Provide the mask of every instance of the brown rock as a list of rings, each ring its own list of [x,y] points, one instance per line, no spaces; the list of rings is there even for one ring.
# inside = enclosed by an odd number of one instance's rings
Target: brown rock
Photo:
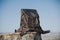
[[[20,28],[14,32],[19,32],[23,35],[28,33],[29,32],[36,32],[40,34],[43,33],[45,33],[42,29],[40,25],[39,16],[36,10],[34,9],[21,9],[21,19]],[[48,30],[46,33],[49,32]]]

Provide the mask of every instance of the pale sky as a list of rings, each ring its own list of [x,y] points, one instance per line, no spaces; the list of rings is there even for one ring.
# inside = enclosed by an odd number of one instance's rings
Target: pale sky
[[[22,8],[27,9],[36,9],[40,17],[40,24],[43,30],[50,30],[52,32],[60,32],[60,1],[58,0],[48,0],[50,1],[46,0],[0,0],[0,32],[14,32],[14,30],[19,28],[20,27],[20,23],[21,17],[20,19],[21,14],[20,16],[21,13],[21,10]]]

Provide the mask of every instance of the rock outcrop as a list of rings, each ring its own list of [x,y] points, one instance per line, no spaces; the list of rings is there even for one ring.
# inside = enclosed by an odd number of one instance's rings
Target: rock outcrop
[[[37,40],[40,39],[41,39],[40,36],[40,35],[39,35],[34,32],[27,34],[23,36],[19,36],[21,35],[18,33],[6,34],[0,34],[0,40],[36,40],[36,39],[38,36],[38,39]],[[41,35],[42,37],[42,40],[60,40],[60,33],[51,33],[48,35],[43,34],[45,35]]]
[[[15,30],[15,33],[11,34],[6,34],[0,35],[0,40],[43,40],[41,38],[41,34],[49,33],[51,31],[43,31],[40,25],[39,16],[36,10],[34,9],[21,9],[21,19],[20,28],[17,30]]]
[[[21,35],[20,37],[19,33],[13,33],[11,34],[0,34],[0,40],[21,40]]]
[[[23,36],[20,35],[20,33],[16,33],[8,34],[1,34],[0,36],[0,40],[36,40],[40,39],[39,40],[41,39],[40,35],[36,34],[36,32],[31,32]],[[37,38],[38,38],[39,39],[37,39]]]
[[[20,27],[17,31],[16,29],[15,32],[20,32],[21,35],[24,35],[28,33],[29,32],[37,32],[39,34],[44,34],[50,32],[48,31],[43,31],[40,25],[39,16],[36,10],[34,9],[21,9],[21,20]]]

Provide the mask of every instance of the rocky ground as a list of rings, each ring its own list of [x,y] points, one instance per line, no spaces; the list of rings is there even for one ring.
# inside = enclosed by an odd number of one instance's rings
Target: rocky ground
[[[34,40],[35,33],[25,34],[27,35],[22,36],[21,37],[19,33],[13,33],[11,34],[0,34],[0,40]],[[42,39],[43,40],[60,40],[60,33],[50,33],[48,34],[43,34],[41,35]]]

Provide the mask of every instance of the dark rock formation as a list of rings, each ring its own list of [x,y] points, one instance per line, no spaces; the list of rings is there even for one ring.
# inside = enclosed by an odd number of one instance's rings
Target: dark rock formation
[[[43,31],[40,25],[39,16],[36,10],[34,9],[21,9],[21,20],[20,27],[17,31],[16,29],[15,32],[21,32],[19,33],[23,35],[28,33],[29,32],[36,32],[40,34],[44,34],[50,32],[48,31]]]
[[[15,28],[15,33],[5,34],[0,34],[0,40],[42,40],[41,35],[42,34],[49,33],[51,31],[43,31],[40,25],[39,16],[36,10],[34,9],[21,9],[21,20],[20,27],[17,31]],[[49,38],[48,40],[50,40]],[[46,38],[47,38],[47,37],[46,36]],[[55,38],[56,38],[56,37],[55,36]],[[44,40],[45,40],[45,39],[44,38]]]

